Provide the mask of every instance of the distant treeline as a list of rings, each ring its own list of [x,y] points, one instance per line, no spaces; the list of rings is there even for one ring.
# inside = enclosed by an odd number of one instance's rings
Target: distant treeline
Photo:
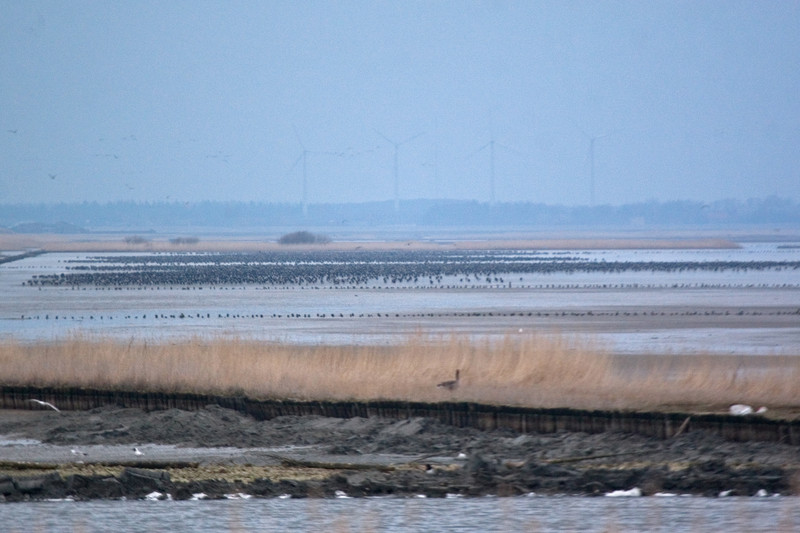
[[[132,202],[128,201],[39,204],[0,204],[0,226],[22,233],[36,232],[36,228],[54,228],[116,229],[142,232],[153,229],[190,227],[251,228],[301,226],[350,227],[367,227],[399,225],[497,227],[610,226],[636,228],[672,226],[714,226],[800,223],[800,204],[774,196],[743,201],[727,200],[706,203],[693,201],[647,202],[621,205],[579,206],[565,206],[534,203],[499,203],[492,205],[484,202],[445,200],[410,200],[401,202],[397,211],[392,202],[376,202],[309,205],[305,216],[301,204],[209,201],[191,203],[177,202]]]

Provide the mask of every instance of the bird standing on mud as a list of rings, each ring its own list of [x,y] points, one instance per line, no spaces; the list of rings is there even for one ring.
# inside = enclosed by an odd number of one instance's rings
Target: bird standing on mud
[[[460,371],[458,368],[455,373],[455,379],[442,382],[437,384],[437,388],[441,388],[452,391],[457,389],[459,385],[460,375]]]

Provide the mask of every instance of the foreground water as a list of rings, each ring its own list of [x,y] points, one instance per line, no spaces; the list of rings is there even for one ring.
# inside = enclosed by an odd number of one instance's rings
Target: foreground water
[[[457,499],[290,499],[199,501],[139,501],[45,502],[0,505],[0,522],[6,532],[50,531],[59,532],[128,531],[219,531],[332,532],[387,531],[395,532],[430,531],[470,531],[493,532],[529,531],[581,531],[592,532],[615,531],[735,531],[762,532],[797,531],[800,527],[800,499],[795,497],[731,498],[678,497],[633,498],[533,497]]]

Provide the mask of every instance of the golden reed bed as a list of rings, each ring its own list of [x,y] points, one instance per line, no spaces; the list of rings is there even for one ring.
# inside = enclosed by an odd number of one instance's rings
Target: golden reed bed
[[[600,409],[722,411],[735,402],[769,406],[769,413],[791,416],[800,411],[800,356],[743,357],[662,355],[642,357],[610,355],[590,341],[559,335],[534,334],[489,342],[464,336],[432,337],[419,334],[396,346],[297,346],[238,340],[190,340],[159,344],[134,340],[123,342],[105,339],[76,338],[52,343],[23,344],[12,341],[0,342],[0,383],[9,385],[66,386],[247,395],[256,398],[336,399],[393,399],[423,401],[466,401],[539,407],[566,407]],[[438,382],[453,379],[456,368],[462,370],[457,389],[451,391],[435,386]]]

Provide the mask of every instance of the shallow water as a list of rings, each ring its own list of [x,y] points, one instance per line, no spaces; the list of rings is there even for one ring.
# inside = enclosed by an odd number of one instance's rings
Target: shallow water
[[[444,288],[430,288],[426,283],[375,284],[346,288],[323,284],[312,286],[226,286],[93,288],[23,286],[34,275],[68,273],[67,266],[90,265],[99,257],[127,254],[48,254],[0,265],[0,337],[26,341],[49,340],[75,335],[162,340],[179,337],[235,337],[303,344],[395,343],[419,330],[437,334],[501,335],[534,331],[560,331],[590,336],[620,354],[664,351],[747,354],[783,353],[800,345],[800,321],[787,316],[777,323],[741,323],[728,327],[695,323],[677,326],[666,321],[641,324],[623,318],[601,322],[580,319],[552,319],[555,314],[647,312],[654,310],[683,313],[687,309],[730,309],[759,307],[784,310],[800,308],[800,270],[795,269],[597,272],[519,274],[501,283],[490,284],[443,279]],[[732,250],[610,250],[559,252],[507,252],[508,258],[531,260],[568,260],[644,262],[727,261],[800,261],[800,248],[779,248],[777,244],[755,244]]]
[[[380,531],[403,532],[430,531],[471,531],[494,532],[525,531],[664,531],[737,531],[758,532],[797,531],[800,527],[800,499],[795,497],[733,498],[667,497],[624,498],[546,497],[487,498],[468,499],[287,499],[200,501],[131,501],[45,502],[0,505],[0,521],[8,533],[35,531],[142,531],[213,531],[338,532]]]

